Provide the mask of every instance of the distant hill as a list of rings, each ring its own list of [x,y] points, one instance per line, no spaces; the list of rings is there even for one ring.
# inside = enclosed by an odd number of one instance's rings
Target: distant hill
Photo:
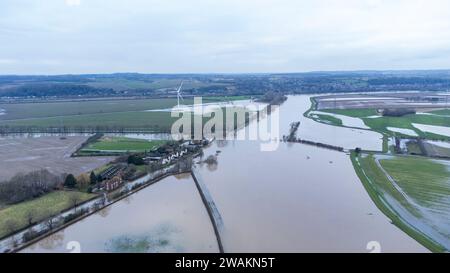
[[[128,73],[71,75],[36,75],[32,76],[20,75],[10,75],[0,76],[0,97],[26,98],[67,97],[137,96],[169,97],[174,96],[177,85],[184,81],[183,93],[188,96],[197,95],[260,95],[270,92],[293,93],[351,92],[420,90],[425,91],[445,91],[450,90],[450,70],[413,70],[409,71],[342,71],[295,73],[251,74],[150,74]]]

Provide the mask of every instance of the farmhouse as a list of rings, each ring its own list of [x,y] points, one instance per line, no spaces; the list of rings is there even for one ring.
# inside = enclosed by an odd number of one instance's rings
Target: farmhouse
[[[122,185],[123,184],[123,180],[121,176],[120,175],[116,175],[118,176],[115,176],[109,180],[106,180],[104,183],[104,187],[106,191],[111,191],[116,189]]]

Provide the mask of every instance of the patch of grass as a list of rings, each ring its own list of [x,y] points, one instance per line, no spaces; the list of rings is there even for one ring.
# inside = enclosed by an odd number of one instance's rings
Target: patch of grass
[[[431,111],[430,113],[438,115],[450,115],[450,109],[441,109],[443,110],[439,110]]]
[[[91,194],[73,191],[56,191],[35,199],[17,204],[4,207],[0,211],[0,238],[6,236],[10,231],[7,226],[9,222],[14,222],[15,229],[19,230],[26,227],[28,224],[27,219],[27,215],[31,210],[35,216],[33,218],[33,222],[38,222],[56,214],[66,209],[68,209],[72,206],[71,199],[73,196],[77,196],[80,203],[96,196]]]
[[[333,116],[321,114],[314,114],[310,117],[316,120],[315,116],[317,116],[318,120],[321,122],[323,122],[332,125],[341,126],[343,125],[342,120]]]
[[[102,166],[97,168],[94,170],[92,171],[96,174],[94,175],[98,175],[104,171],[108,168],[112,166],[112,164],[106,164]]]
[[[422,155],[422,149],[421,151],[420,147],[417,142],[413,141],[408,141],[406,145],[407,145],[407,150],[409,154]]]
[[[152,141],[137,139],[121,137],[102,137],[102,138],[90,144],[86,147],[82,149],[82,152],[99,151],[109,151],[138,152],[142,152],[151,150],[160,146],[167,141],[161,140],[150,140]]]

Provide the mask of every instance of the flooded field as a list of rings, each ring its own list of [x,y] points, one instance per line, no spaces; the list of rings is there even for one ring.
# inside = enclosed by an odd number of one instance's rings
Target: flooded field
[[[422,107],[425,109],[431,109],[441,107],[448,107],[448,101],[447,94],[443,93],[423,92],[400,91],[398,92],[393,92],[366,94],[344,94],[322,95],[317,97],[318,109],[347,109],[370,108],[407,108]]]
[[[450,127],[438,126],[421,124],[413,123],[412,125],[422,131],[444,136],[450,137]]]
[[[24,250],[23,252],[70,252],[65,248],[69,242],[75,241],[80,243],[82,252],[218,252],[218,248],[216,238],[206,210],[203,205],[200,196],[190,175],[183,175],[164,179],[113,205],[61,231],[56,233]]]
[[[280,107],[280,126],[281,134],[286,134],[289,130],[289,124],[294,121],[300,121],[301,123],[297,135],[300,138],[307,140],[312,140],[316,142],[320,142],[343,147],[347,149],[353,149],[357,147],[369,150],[380,151],[382,148],[382,135],[373,131],[332,126],[317,122],[303,116],[303,113],[311,107],[310,97],[305,95],[306,96],[290,96],[288,100]]]

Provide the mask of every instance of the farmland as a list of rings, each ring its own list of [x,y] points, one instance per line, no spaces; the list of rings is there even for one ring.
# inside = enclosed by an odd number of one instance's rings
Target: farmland
[[[394,132],[388,129],[389,127],[393,128],[408,129],[413,131],[420,137],[437,140],[446,140],[450,139],[450,136],[436,134],[422,131],[412,124],[421,124],[439,126],[450,127],[450,120],[449,118],[439,114],[440,113],[446,113],[440,110],[428,112],[428,114],[410,114],[400,117],[396,117],[378,116],[376,109],[327,109],[321,111],[333,114],[343,115],[354,118],[359,118],[372,130],[389,136],[402,135],[402,133]],[[342,122],[337,118],[330,116],[322,115],[314,119],[337,126],[342,126]],[[403,136],[409,136],[404,134],[403,134]]]
[[[441,162],[419,157],[393,157],[366,154],[359,156],[352,155],[352,161],[356,171],[372,199],[383,212],[399,227],[431,250],[440,252],[450,247],[448,228],[450,224],[449,212],[450,204],[448,197],[450,190],[450,173],[447,162]]]
[[[174,99],[148,99],[146,100],[124,100],[82,101],[37,103],[9,104],[1,105],[1,109],[5,109],[5,114],[1,116],[0,125],[4,132],[48,132],[55,129],[76,132],[113,131],[119,131],[123,129],[133,129],[134,131],[153,132],[170,132],[171,126],[179,117],[171,117],[170,109],[178,102]],[[205,98],[203,102],[211,102],[237,100],[245,99],[240,96],[237,97]],[[182,102],[187,105],[194,102],[188,99]]]
[[[389,173],[399,186],[403,189],[406,194],[416,200],[419,205],[433,207],[435,209],[446,209],[450,208],[449,200],[446,197],[450,195],[450,172],[447,165],[439,163],[437,161],[415,157],[395,157],[397,158],[380,160],[382,167]]]
[[[57,117],[79,115],[100,114],[122,112],[135,112],[149,110],[172,108],[177,105],[177,100],[173,98],[164,98],[162,99],[114,99],[92,100],[57,101],[50,102],[28,103],[18,103],[0,104],[0,109],[4,109],[5,114],[0,116],[0,121],[7,121],[23,119],[33,119],[49,117]],[[232,97],[202,97],[204,103],[221,101],[238,100],[244,100],[250,98],[245,96],[236,96]],[[193,99],[189,98],[182,102],[187,105],[193,104]]]

